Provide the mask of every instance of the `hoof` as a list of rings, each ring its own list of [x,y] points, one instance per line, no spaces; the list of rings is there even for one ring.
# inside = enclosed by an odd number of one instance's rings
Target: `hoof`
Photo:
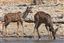
[[[37,40],[42,40],[40,38]]]
[[[38,40],[42,40],[40,38],[42,37],[38,36]]]
[[[55,38],[54,36],[53,40],[57,39]]]
[[[40,38],[42,37],[38,36],[40,40]]]

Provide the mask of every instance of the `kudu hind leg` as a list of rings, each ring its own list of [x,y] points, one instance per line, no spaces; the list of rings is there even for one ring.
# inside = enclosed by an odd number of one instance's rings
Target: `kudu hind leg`
[[[2,33],[2,38],[4,38],[4,28],[5,26],[3,22],[2,27],[2,31],[1,35]]]
[[[17,37],[19,37],[19,20],[17,23]]]
[[[4,25],[5,28],[4,29],[5,33],[4,31],[3,34],[4,36],[8,35],[8,34],[6,29],[9,24],[9,22],[5,22]]]

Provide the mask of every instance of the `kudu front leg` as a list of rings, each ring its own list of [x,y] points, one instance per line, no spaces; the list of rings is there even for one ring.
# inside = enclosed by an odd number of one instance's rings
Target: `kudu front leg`
[[[36,31],[38,35],[38,40],[41,38],[39,33],[38,29],[41,24],[40,22],[39,24],[38,20],[35,24],[35,27],[34,32],[36,29]]]
[[[53,39],[56,39],[55,35],[56,33],[53,27],[50,27],[49,31],[53,33],[52,34]]]
[[[8,35],[7,31],[7,27],[9,24],[9,22],[5,22],[4,25],[5,29],[4,27],[4,35],[3,33],[4,36]]]
[[[21,20],[20,22],[22,26],[22,31],[23,37],[25,35],[24,30],[23,21]]]
[[[19,20],[17,23],[17,37],[19,37]]]

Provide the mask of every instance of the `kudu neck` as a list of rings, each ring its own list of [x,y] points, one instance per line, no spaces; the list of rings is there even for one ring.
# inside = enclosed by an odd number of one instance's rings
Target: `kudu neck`
[[[28,11],[27,10],[23,13],[22,18],[25,19],[28,14]]]

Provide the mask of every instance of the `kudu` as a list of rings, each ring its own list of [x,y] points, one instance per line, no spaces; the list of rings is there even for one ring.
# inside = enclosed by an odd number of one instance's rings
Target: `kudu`
[[[50,31],[51,32],[52,32],[53,39],[55,39],[55,35],[58,29],[59,28],[55,29],[54,30],[53,25],[52,18],[49,14],[42,11],[38,11],[34,16],[34,21],[24,21],[30,23],[34,23],[35,25],[35,27],[34,32],[36,28],[39,39],[40,37],[38,30],[39,26],[43,23],[45,24],[46,29]],[[23,18],[25,18],[28,14],[29,13],[25,14],[24,14]]]
[[[34,16],[35,22],[35,28],[37,31],[39,39],[40,37],[38,30],[39,26],[43,23],[44,23],[47,30],[51,32],[52,32],[53,39],[55,39],[55,35],[58,29],[59,28],[55,29],[53,28],[53,24],[51,16],[49,14],[42,11],[37,12]],[[49,28],[48,29],[48,27],[49,27]]]
[[[6,33],[7,33],[6,29],[9,24],[9,23],[13,22],[17,22],[17,28],[18,26],[17,31],[18,32],[19,25],[19,21],[20,22],[24,30],[23,23],[23,19],[26,18],[24,17],[28,15],[23,16],[25,15],[22,14],[26,14],[31,13],[30,8],[31,7],[27,7],[26,11],[23,13],[22,13],[19,11],[15,13],[9,13],[5,14],[4,19],[3,23],[4,21],[3,27],[5,27],[5,29]],[[16,34],[18,35],[18,33]],[[3,34],[4,36],[4,33]],[[23,32],[23,34],[24,34],[24,33]]]

